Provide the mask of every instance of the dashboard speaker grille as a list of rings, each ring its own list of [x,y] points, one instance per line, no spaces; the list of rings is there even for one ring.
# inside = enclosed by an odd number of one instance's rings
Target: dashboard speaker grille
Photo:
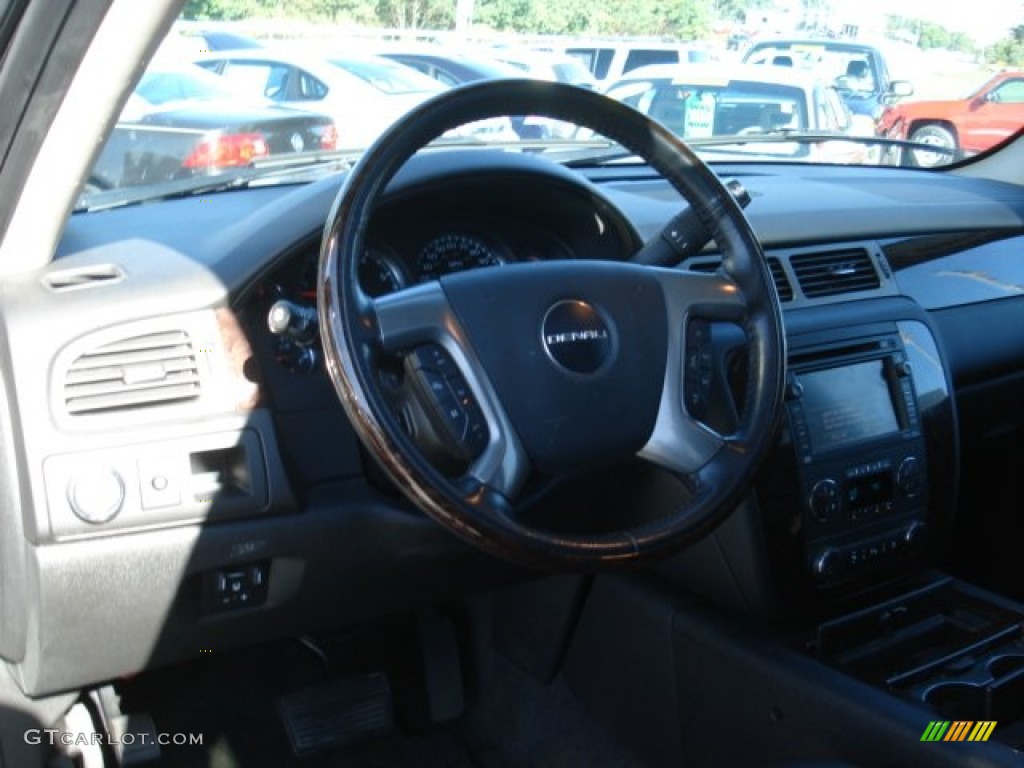
[[[67,412],[73,415],[164,405],[199,398],[201,385],[196,354],[188,334],[183,331],[170,331],[142,335],[113,342],[80,355],[69,368],[65,379],[64,396]]]
[[[823,252],[795,254],[791,257],[790,263],[802,291],[809,298],[829,296],[856,291],[876,289],[880,286],[880,280],[867,250],[862,248],[853,248]]]

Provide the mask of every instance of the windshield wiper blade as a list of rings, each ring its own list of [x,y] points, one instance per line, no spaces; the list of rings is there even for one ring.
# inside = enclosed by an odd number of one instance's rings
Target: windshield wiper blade
[[[364,151],[360,150],[314,151],[275,156],[253,161],[247,166],[235,168],[213,175],[196,176],[142,185],[104,189],[82,193],[74,211],[96,211],[155,201],[176,199],[248,187],[258,184],[295,183],[315,178],[329,170],[348,170]]]
[[[928,151],[949,156],[954,161],[962,158],[960,150],[907,140],[880,136],[843,134],[834,132],[808,132],[792,130],[779,130],[770,132],[685,138],[684,142],[693,149],[711,149],[758,144],[780,144],[791,143],[803,145],[827,142],[847,142],[870,146]],[[582,152],[563,161],[567,167],[578,169],[616,163],[634,157],[633,153],[618,145],[606,145],[601,152]]]
[[[255,174],[251,168],[244,168],[225,175],[193,177],[143,185],[86,191],[81,194],[75,207],[74,212],[104,210],[159,200],[166,200],[193,196],[247,186]]]
[[[770,132],[710,137],[687,141],[690,145],[697,148],[736,145],[783,143],[812,144],[827,142],[847,142],[873,147],[896,148],[931,152],[947,156],[954,162],[964,157],[962,151],[954,147],[946,147],[907,140],[881,136],[844,134],[832,132],[807,132],[788,130]]]

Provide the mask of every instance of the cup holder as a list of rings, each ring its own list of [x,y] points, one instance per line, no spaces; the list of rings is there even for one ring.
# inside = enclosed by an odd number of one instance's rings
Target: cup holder
[[[987,711],[988,703],[988,692],[986,686],[970,683],[951,682],[938,684],[927,690],[924,695],[925,702],[934,708],[938,713],[951,720],[983,720],[988,719]]]
[[[1016,721],[1024,717],[1024,656],[1004,656],[990,661],[990,670],[993,665],[1004,667],[1002,673],[995,679],[984,682],[943,682],[932,686],[923,693],[924,701],[942,715],[953,720],[983,720]]]
[[[1024,669],[1024,654],[1007,654],[992,658],[988,663],[988,670],[994,679],[998,679],[1018,671]]]

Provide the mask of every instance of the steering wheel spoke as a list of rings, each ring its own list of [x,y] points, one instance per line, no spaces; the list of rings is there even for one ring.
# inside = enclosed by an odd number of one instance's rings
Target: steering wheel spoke
[[[424,387],[443,423],[442,430],[451,430],[452,439],[474,457],[464,475],[508,499],[514,499],[528,476],[529,460],[483,366],[474,351],[439,282],[432,282],[376,299],[372,305],[382,350],[387,353],[412,354],[414,362],[408,366],[411,373],[423,377]]]
[[[373,300],[368,314],[372,315],[383,351],[392,353],[434,341],[448,347],[465,345],[464,335],[444,292],[437,281],[425,283],[399,292],[386,295]]]
[[[738,284],[727,276],[719,273],[706,273],[675,270],[658,270],[656,274],[665,296],[669,319],[700,317],[712,320],[728,321],[742,323],[749,311],[748,301]]]
[[[640,452],[640,456],[681,475],[697,472],[710,461],[726,442],[726,438],[716,432],[704,422],[713,375],[709,320],[742,323],[748,314],[747,301],[738,285],[726,275],[660,269],[657,274],[665,296],[669,324],[668,361],[656,425],[648,442]]]

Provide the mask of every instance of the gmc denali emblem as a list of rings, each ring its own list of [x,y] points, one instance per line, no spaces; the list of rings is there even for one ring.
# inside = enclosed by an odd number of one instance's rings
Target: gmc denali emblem
[[[565,333],[548,334],[545,338],[546,343],[549,347],[553,345],[582,341],[604,339],[610,338],[606,329],[593,329],[595,330],[576,331]]]
[[[613,346],[610,328],[595,308],[586,302],[577,300],[562,300],[550,307],[543,320],[541,336],[545,350],[552,361],[559,367],[574,373],[585,375],[594,373],[603,367],[612,357]]]

